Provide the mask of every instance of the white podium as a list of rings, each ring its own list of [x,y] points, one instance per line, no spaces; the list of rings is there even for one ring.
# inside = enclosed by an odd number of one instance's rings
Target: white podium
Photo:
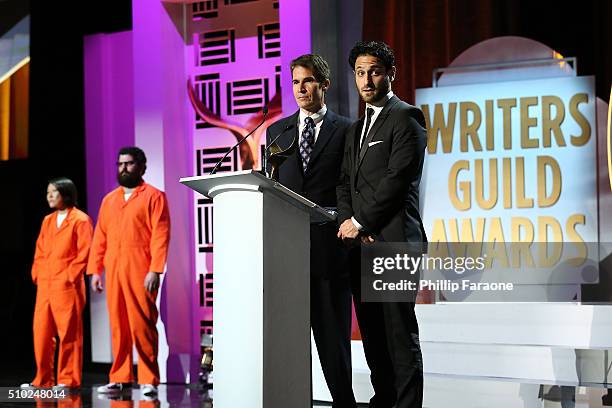
[[[311,407],[310,294],[309,256],[310,252],[310,222],[335,219],[327,211],[276,182],[253,170],[207,176],[183,178],[179,182],[214,200],[214,229],[214,367],[213,374],[214,404],[216,408],[257,407],[265,408],[288,407]]]

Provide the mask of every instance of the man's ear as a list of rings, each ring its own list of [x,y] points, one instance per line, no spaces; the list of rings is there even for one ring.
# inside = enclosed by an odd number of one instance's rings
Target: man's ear
[[[394,66],[393,65],[390,69],[389,75],[391,83],[393,81],[394,81],[396,74],[396,67]]]
[[[326,80],[322,83],[322,89],[323,91],[327,91],[331,84],[330,80],[328,79]]]

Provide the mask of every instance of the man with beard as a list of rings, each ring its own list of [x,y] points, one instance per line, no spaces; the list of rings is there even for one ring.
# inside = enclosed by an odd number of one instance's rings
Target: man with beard
[[[416,243],[420,248],[427,240],[419,212],[419,188],[426,144],[426,133],[424,116],[421,110],[400,100],[390,89],[396,74],[394,52],[387,44],[380,42],[358,42],[350,52],[349,63],[354,72],[356,85],[366,108],[364,116],[347,131],[345,150],[340,180],[337,190],[340,228],[337,236],[348,242],[359,240],[363,246],[375,241]],[[365,356],[371,372],[371,379],[375,394],[369,403],[372,408],[414,408],[422,406],[423,390],[423,373],[417,321],[414,310],[414,298],[406,302],[363,302],[361,295],[360,264],[360,246],[351,252],[351,280],[357,318],[361,330]]]
[[[102,292],[102,271],[106,270],[107,301],[112,339],[113,364],[111,368],[109,384],[99,387],[97,392],[110,394],[119,392],[133,382],[132,351],[134,345],[138,355],[138,380],[143,396],[156,396],[159,382],[158,351],[158,335],[156,327],[158,312],[155,302],[160,281],[160,274],[164,272],[170,237],[170,225],[169,212],[165,194],[144,181],[142,177],[146,169],[146,157],[143,151],[136,147],[124,147],[119,152],[117,166],[119,187],[105,196],[100,208],[86,273],[91,276],[90,284],[93,291]]]

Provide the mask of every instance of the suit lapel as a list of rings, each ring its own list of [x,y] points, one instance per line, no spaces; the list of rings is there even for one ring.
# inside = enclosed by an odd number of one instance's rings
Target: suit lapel
[[[320,128],[318,136],[313,148],[306,173],[307,173],[330,140],[336,128],[335,121],[335,117],[333,113],[328,110],[324,118]]]
[[[357,168],[358,169],[362,162],[366,154],[369,147],[369,144],[373,139],[377,132],[382,126],[388,117],[390,112],[399,99],[394,95],[385,105],[374,123],[368,133],[368,134],[363,143],[359,155],[359,159],[358,163]]]
[[[299,138],[299,110],[295,113],[287,118],[287,122],[283,124],[283,128],[290,124],[294,126],[282,132],[283,133],[278,140],[277,144],[284,149],[286,149],[290,146],[293,141],[297,133]]]
[[[359,143],[361,134],[364,124],[364,117],[362,116],[355,125],[355,128],[353,134],[353,158],[357,161],[360,151]]]

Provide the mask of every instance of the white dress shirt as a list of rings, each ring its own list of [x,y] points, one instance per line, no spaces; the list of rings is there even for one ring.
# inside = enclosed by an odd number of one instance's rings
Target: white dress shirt
[[[366,135],[365,134],[366,130],[365,127],[365,123],[367,120],[367,112],[368,108],[373,108],[374,112],[372,116],[369,128],[371,129],[386,104],[390,98],[394,95],[392,91],[389,92],[381,102],[379,106],[372,105],[368,103],[366,106],[366,116],[364,119],[364,125],[361,132],[360,141],[360,146],[361,146]]]

